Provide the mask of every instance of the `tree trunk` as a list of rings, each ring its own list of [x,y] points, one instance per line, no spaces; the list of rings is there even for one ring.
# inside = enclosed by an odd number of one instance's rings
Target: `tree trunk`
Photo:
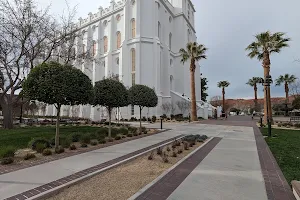
[[[223,97],[222,101],[223,111],[225,114],[225,89],[223,86],[222,91],[222,99]]]
[[[55,144],[55,148],[56,150],[59,146],[59,135],[60,119],[60,113],[61,105],[59,104],[57,105],[57,109],[56,124],[56,129]]]
[[[258,105],[257,92],[257,86],[255,83],[254,88],[254,97],[255,97],[254,101],[255,107],[255,111],[258,112]]]
[[[4,100],[1,100],[1,104],[3,116],[3,128],[6,129],[13,129],[13,108],[12,103],[8,103]]]
[[[142,128],[141,119],[142,107],[140,105],[140,126],[139,131],[140,135],[142,132]]]
[[[286,81],[285,86],[286,99],[286,103],[290,102],[289,101],[289,87],[287,82]]]
[[[191,121],[196,121],[198,120],[197,115],[196,100],[195,81],[195,61],[193,58],[191,61],[190,71],[191,87]]]
[[[106,109],[108,110],[109,118],[109,128],[108,137],[111,138],[111,108]]]

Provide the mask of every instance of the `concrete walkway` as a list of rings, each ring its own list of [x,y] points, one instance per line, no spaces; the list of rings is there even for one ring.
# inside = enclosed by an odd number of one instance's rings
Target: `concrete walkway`
[[[192,199],[211,200],[251,200],[255,199],[260,200],[268,200],[260,164],[254,136],[253,128],[247,127],[215,126],[217,125],[199,125],[199,129],[209,135],[216,131],[218,133],[218,137],[224,137],[221,141],[191,173],[169,197],[170,200]]]
[[[66,158],[43,164],[32,167],[9,173],[0,176],[0,199],[4,199],[12,196],[43,185],[48,183],[73,174],[86,169],[106,162],[133,152],[158,143],[181,134],[180,131],[169,131],[158,134],[127,142],[112,146]]]

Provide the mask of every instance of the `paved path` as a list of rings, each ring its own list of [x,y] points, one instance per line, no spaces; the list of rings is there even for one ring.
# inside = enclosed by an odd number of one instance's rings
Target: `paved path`
[[[73,174],[75,173],[114,159],[144,148],[158,143],[181,134],[181,131],[169,131],[158,134],[127,142],[112,146],[89,152],[62,159],[47,163],[24,169],[2,175],[0,175],[0,199],[4,199],[51,182]]]

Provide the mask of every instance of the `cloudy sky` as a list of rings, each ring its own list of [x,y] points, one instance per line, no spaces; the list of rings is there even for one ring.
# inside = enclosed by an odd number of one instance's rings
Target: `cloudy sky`
[[[293,74],[300,78],[300,62],[295,62],[295,60],[300,58],[300,0],[196,0],[192,0],[196,9],[196,26],[198,42],[204,44],[209,48],[208,55],[208,59],[200,63],[203,76],[208,78],[209,82],[209,96],[220,95],[221,91],[216,85],[218,81],[225,80],[229,81],[231,84],[226,93],[228,98],[253,98],[253,89],[245,84],[251,76],[263,76],[263,70],[259,62],[246,57],[245,47],[254,40],[254,35],[261,32],[269,30],[272,32],[285,32],[292,40],[290,43],[290,48],[285,49],[279,54],[272,55],[271,60],[272,64],[271,69],[271,75],[275,78],[282,74],[287,73]],[[86,17],[89,12],[96,12],[101,4],[104,8],[109,5],[110,0],[68,0],[70,7],[77,6],[78,17]],[[42,5],[52,4],[52,12],[59,13],[67,6],[63,0],[37,0]],[[283,87],[272,87],[272,96],[284,96],[284,91]],[[259,91],[259,97],[263,96],[262,87]]]

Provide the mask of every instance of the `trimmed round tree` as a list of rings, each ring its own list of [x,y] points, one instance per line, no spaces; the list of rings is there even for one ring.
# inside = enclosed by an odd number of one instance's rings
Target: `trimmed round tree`
[[[144,85],[133,85],[129,90],[129,103],[133,105],[139,106],[140,110],[140,132],[141,130],[141,113],[143,108],[146,107],[156,107],[158,103],[158,98],[154,90]]]
[[[96,82],[94,88],[94,101],[93,105],[96,106],[103,106],[107,109],[109,116],[109,132],[108,137],[111,138],[111,114],[113,109],[115,108],[128,106],[128,92],[126,88],[122,83],[117,80],[109,78],[110,79],[106,79]]]
[[[49,104],[54,105],[57,111],[56,127],[55,146],[56,149],[59,145],[59,133],[60,113],[62,105],[75,105],[86,104],[90,103],[93,98],[93,87],[91,81],[88,76],[78,69],[75,68],[70,65],[62,65],[56,62],[51,62],[47,63],[44,63],[32,69],[28,76],[23,85],[23,93],[28,99],[35,100]]]

